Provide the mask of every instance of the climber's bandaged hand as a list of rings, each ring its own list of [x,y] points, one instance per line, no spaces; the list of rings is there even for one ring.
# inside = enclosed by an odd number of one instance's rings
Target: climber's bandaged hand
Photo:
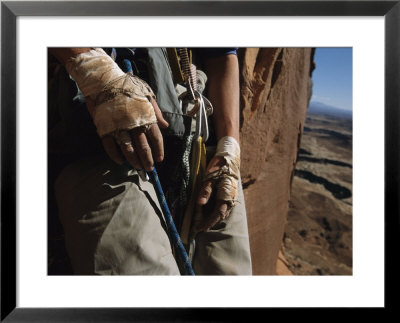
[[[156,123],[157,121],[151,101],[155,96],[152,90],[144,81],[133,75],[124,73],[112,59],[101,49],[96,48],[84,53],[82,53],[67,61],[66,68],[70,75],[75,80],[85,97],[90,97],[95,103],[94,109],[90,111],[100,137],[122,130],[129,130],[138,127]]]
[[[144,168],[151,171],[153,164],[152,152],[156,161],[161,161],[163,157],[163,146],[161,133],[156,123],[159,122],[160,126],[164,127],[168,126],[161,113],[155,100],[155,95],[147,83],[135,76],[123,72],[118,66],[102,49],[96,48],[69,59],[65,65],[67,70],[85,96],[87,105],[105,149],[109,156],[115,161],[120,163],[122,159],[117,144],[125,159],[136,169]]]
[[[151,100],[155,97],[149,86],[143,81],[129,73],[110,82],[103,88],[102,92],[97,95],[95,102],[95,109],[92,117],[97,129],[99,136],[102,137],[107,134],[111,134],[123,130],[127,130],[156,123],[157,121],[153,106]]]
[[[217,150],[215,155],[210,162],[208,166],[203,180],[204,183],[199,195],[198,204],[205,205],[210,198],[212,192],[216,189],[216,206],[212,214],[205,217],[201,223],[197,226],[197,230],[200,231],[207,230],[228,217],[238,198],[238,186],[240,167],[240,147],[237,141],[232,137],[227,136],[220,139],[217,146]]]

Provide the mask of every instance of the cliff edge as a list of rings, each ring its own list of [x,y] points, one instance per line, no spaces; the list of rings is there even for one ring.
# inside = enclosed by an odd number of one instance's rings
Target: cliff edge
[[[313,48],[247,48],[239,50],[241,85],[240,97],[241,103],[241,146],[242,151],[241,172],[247,211],[254,275],[277,275],[277,263],[284,233],[292,183],[296,161],[312,89],[311,73],[314,67],[313,60]],[[279,262],[278,270],[287,273],[283,262]]]

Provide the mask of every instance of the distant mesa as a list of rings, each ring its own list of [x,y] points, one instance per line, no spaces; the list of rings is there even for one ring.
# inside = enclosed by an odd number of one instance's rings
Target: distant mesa
[[[350,190],[338,184],[333,183],[322,177],[316,175],[311,172],[303,170],[295,170],[295,176],[305,179],[312,183],[322,184],[325,188],[327,190],[336,198],[339,199],[344,199],[352,196],[352,194]]]
[[[317,158],[300,155],[299,154],[297,161],[304,161],[313,163],[324,164],[328,164],[345,167],[352,168],[352,165],[350,164],[335,160],[324,158]]]
[[[344,134],[341,133],[336,131],[326,129],[314,128],[306,127],[305,125],[304,130],[304,132],[310,132],[327,135],[342,141],[345,144],[349,144],[349,141],[350,143],[352,139],[352,135]]]
[[[336,107],[319,102],[315,101],[311,101],[309,105],[308,112],[308,113],[321,114],[329,115],[339,117],[352,119],[352,111],[348,110],[341,109]]]

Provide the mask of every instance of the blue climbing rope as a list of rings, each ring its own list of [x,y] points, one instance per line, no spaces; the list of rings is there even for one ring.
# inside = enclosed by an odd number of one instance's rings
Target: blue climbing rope
[[[160,205],[164,214],[167,226],[171,241],[175,249],[177,257],[178,257],[177,261],[180,268],[181,273],[185,275],[194,275],[194,272],[192,268],[191,263],[185,248],[182,242],[173,220],[159,180],[158,175],[155,168],[150,172],[148,172],[150,179],[153,184],[155,188]]]
[[[155,188],[156,194],[163,212],[165,219],[169,236],[177,257],[177,263],[179,268],[182,275],[195,275],[188,255],[177,230],[169,208],[164,194],[162,188],[155,166],[152,171],[148,173],[150,180]],[[123,59],[124,66],[123,71],[132,73],[132,65],[129,59]],[[114,55],[114,60],[117,53],[113,52],[115,56]]]

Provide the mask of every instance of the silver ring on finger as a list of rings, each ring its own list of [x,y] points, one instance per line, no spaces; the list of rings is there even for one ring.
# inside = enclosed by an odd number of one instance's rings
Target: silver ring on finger
[[[141,128],[145,134],[147,133],[151,126],[151,124],[149,124],[141,126]]]
[[[123,145],[127,146],[132,144],[132,140],[131,136],[128,131],[124,130],[125,131],[119,131],[114,134],[115,139],[116,141],[119,145]]]

